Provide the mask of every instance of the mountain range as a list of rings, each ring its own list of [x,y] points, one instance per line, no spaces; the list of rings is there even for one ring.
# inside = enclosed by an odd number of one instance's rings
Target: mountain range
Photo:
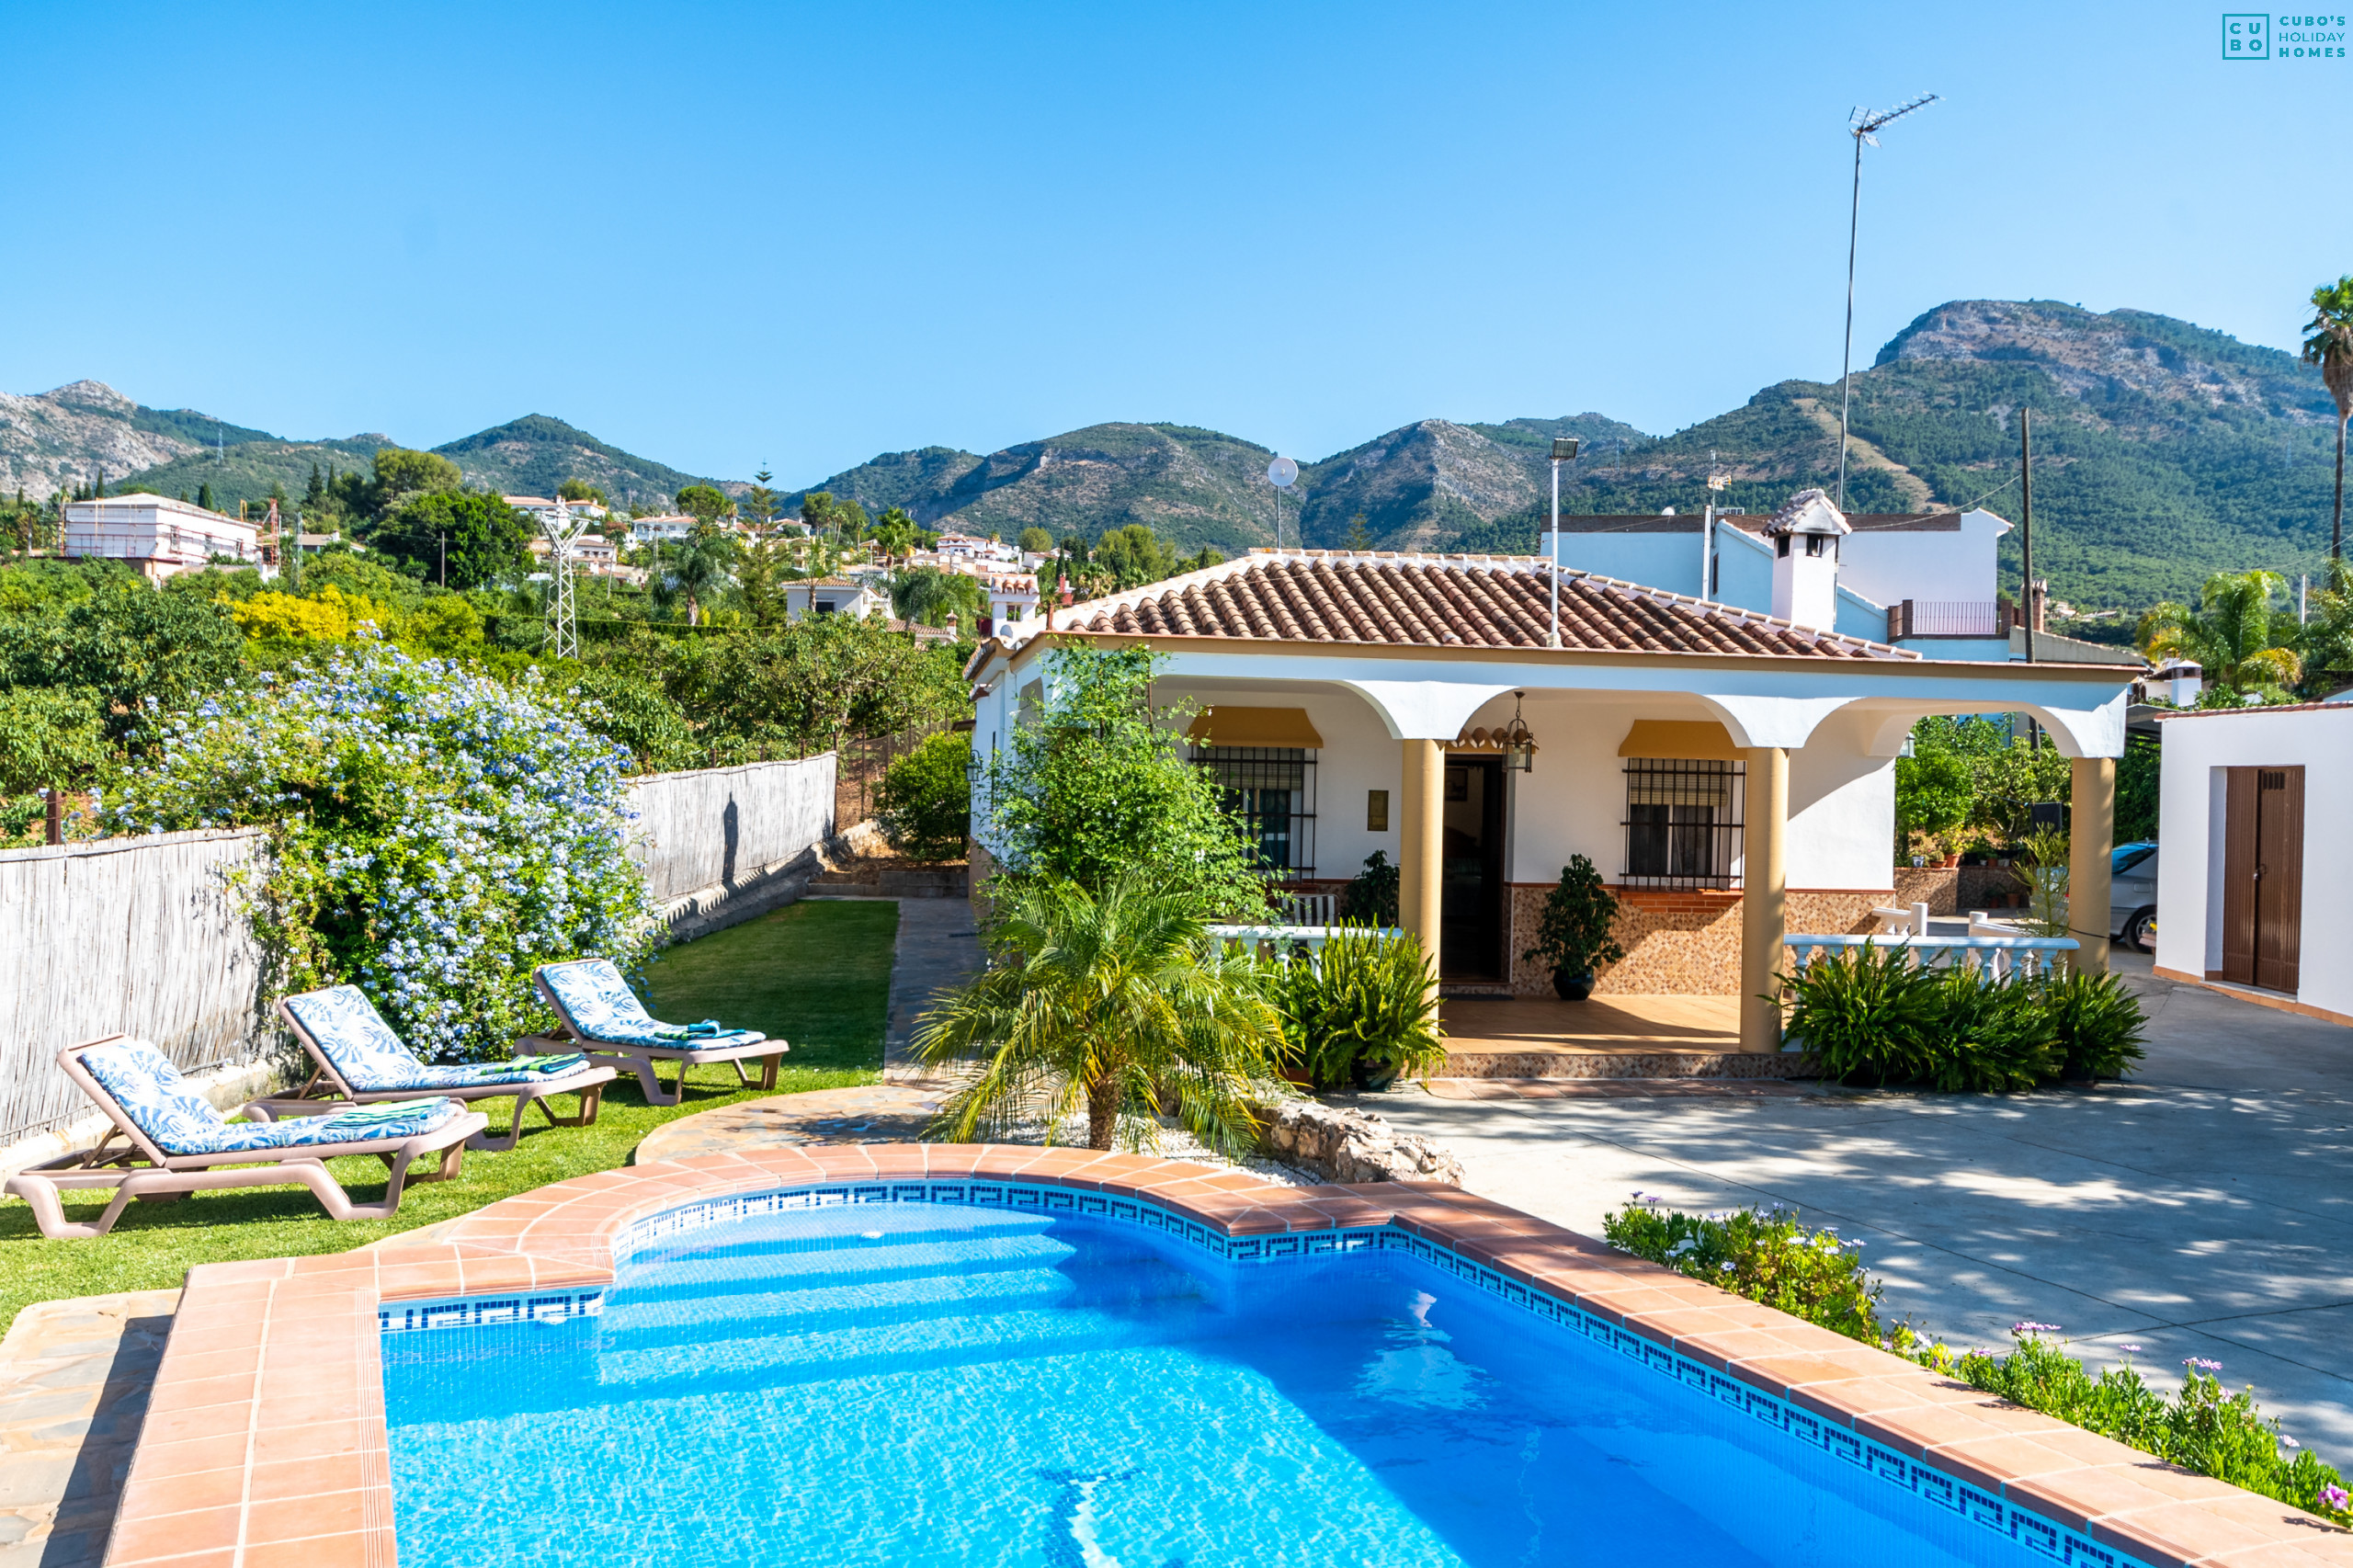
[[[1938,305],[1903,329],[1854,380],[1847,496],[1857,512],[1984,506],[2017,521],[2020,412],[2032,410],[2037,567],[2059,597],[2086,608],[2141,608],[2161,597],[2190,598],[2210,572],[2263,566],[2290,574],[2321,570],[2328,545],[2335,409],[2317,372],[2290,355],[2148,312],[2094,312],[2054,302],[1972,301]],[[1333,547],[1362,534],[1380,548],[1531,551],[1547,499],[1551,439],[1574,434],[1583,449],[1563,473],[1563,511],[1640,514],[1704,506],[1714,473],[1722,505],[1769,511],[1805,484],[1836,484],[1838,385],[1793,380],[1765,388],[1741,406],[1668,436],[1653,436],[1599,413],[1484,424],[1426,418],[1306,464],[1280,518],[1284,539]],[[786,497],[824,490],[877,511],[902,506],[926,525],[1010,536],[1035,526],[1061,537],[1143,522],[1188,553],[1207,544],[1230,553],[1275,540],[1278,501],[1264,474],[1273,451],[1242,437],[1178,423],[1107,423],[983,454],[938,446],[884,454]],[[386,437],[292,442],[186,411],[150,410],[95,381],[33,397],[0,397],[0,484],[40,496],[104,465],[109,487],[189,493],[207,481],[222,505],[266,495],[273,481],[299,496],[312,463],[362,464]],[[693,477],[612,447],[557,419],[537,415],[439,447],[476,483],[545,494],[563,478],[586,479],[623,504],[660,505]],[[2014,573],[2018,535],[2005,546]]]

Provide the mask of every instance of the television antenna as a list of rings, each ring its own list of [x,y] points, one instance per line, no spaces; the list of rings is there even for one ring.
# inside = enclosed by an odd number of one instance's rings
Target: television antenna
[[[1844,513],[1851,378],[1851,357],[1861,152],[1864,145],[1880,146],[1875,132],[1891,122],[1940,99],[1938,94],[1924,94],[1882,113],[1858,107],[1850,113],[1849,132],[1855,145],[1844,353],[1842,358],[1842,392],[1836,506]]]
[[[550,544],[551,591],[548,612],[550,650],[558,658],[578,658],[579,649],[574,586],[574,553],[575,545],[590,525],[586,516],[574,517],[564,500],[558,496],[551,513],[540,516],[540,529]]]
[[[1268,464],[1266,476],[1276,490],[1276,547],[1279,551],[1282,547],[1282,497],[1295,485],[1300,471],[1295,460],[1279,455]]]

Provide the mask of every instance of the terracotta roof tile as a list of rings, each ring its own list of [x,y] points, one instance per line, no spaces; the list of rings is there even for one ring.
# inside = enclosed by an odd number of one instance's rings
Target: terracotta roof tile
[[[1545,565],[1540,558],[1293,551],[1260,552],[1180,577],[1053,611],[1054,629],[1111,633],[1432,647],[1543,647],[1551,615]],[[1560,577],[1560,624],[1563,647],[1584,651],[1914,660],[1917,653],[1582,572],[1563,570]]]

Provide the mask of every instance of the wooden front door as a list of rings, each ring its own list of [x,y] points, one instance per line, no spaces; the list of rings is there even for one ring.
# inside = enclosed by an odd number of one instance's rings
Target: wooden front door
[[[2216,978],[2293,994],[2299,985],[2304,769],[2301,767],[2234,767],[2226,770],[2222,966]]]

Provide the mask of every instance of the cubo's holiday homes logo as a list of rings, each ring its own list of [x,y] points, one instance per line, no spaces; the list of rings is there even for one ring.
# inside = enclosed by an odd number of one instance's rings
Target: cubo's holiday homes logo
[[[2347,17],[2344,15],[2222,14],[2222,57],[2234,61],[2272,61],[2343,59],[2347,56]]]

